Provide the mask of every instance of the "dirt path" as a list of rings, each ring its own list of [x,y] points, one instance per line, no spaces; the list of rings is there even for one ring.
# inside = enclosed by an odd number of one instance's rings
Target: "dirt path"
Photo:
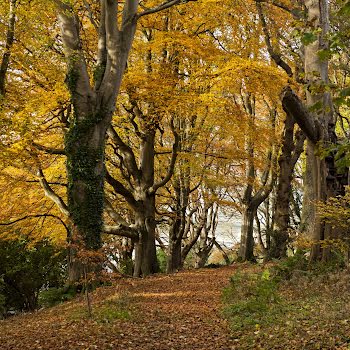
[[[93,297],[95,304],[121,296],[122,302],[130,303],[132,308],[130,320],[118,320],[108,323],[81,318],[77,319],[72,318],[77,307],[77,302],[71,302],[33,314],[24,315],[0,322],[0,350],[7,350],[13,349],[24,350],[48,349],[86,350],[84,349],[116,350],[220,350],[239,349],[239,345],[230,338],[226,323],[220,316],[220,299],[222,290],[228,282],[228,278],[234,273],[234,266],[217,269],[206,269],[182,272],[174,275],[161,275],[143,279],[123,279],[115,287],[101,288],[96,291]]]

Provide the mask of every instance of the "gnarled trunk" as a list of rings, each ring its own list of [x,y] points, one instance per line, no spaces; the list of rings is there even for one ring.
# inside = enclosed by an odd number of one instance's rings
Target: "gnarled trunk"
[[[65,140],[65,153],[67,157],[68,197],[68,204],[69,218],[72,222],[74,235],[84,242],[85,248],[97,250],[101,245],[101,236],[103,224],[104,188],[104,159],[106,132],[110,125],[129,53],[134,37],[137,21],[135,17],[139,2],[125,2],[122,19],[123,23],[123,30],[118,29],[118,4],[110,1],[101,1],[100,8],[100,19],[98,36],[97,65],[98,74],[95,75],[94,87],[90,82],[90,78],[80,33],[81,22],[72,3],[56,0],[59,22],[64,51],[67,61],[67,73],[66,82],[69,90],[74,111],[74,117],[69,122],[69,128]]]
[[[295,122],[293,117],[287,113],[285,122],[281,153],[278,161],[279,165],[279,172],[276,193],[273,230],[271,234],[271,245],[268,254],[268,258],[274,258],[279,259],[287,256],[287,245],[289,238],[288,232],[290,221],[290,198],[292,190],[292,185],[293,173],[296,163],[299,158],[303,148],[305,137],[300,131],[296,132],[294,137]]]
[[[176,195],[176,207],[175,216],[169,230],[169,241],[167,253],[167,262],[166,273],[172,273],[182,268],[183,264],[182,263],[181,252],[182,248],[181,246],[182,240],[184,236],[185,227],[184,223],[185,219],[185,213],[187,204],[181,207],[181,205],[183,202],[183,197],[181,193],[183,189],[180,186],[179,181],[175,181],[176,185],[174,187]]]
[[[196,211],[197,208],[190,210],[189,205],[191,181],[191,167],[188,159],[184,158],[179,160],[176,174],[174,177],[173,186],[175,194],[175,199],[172,222],[169,232],[169,243],[167,265],[167,272],[170,273],[177,271],[183,267],[184,259],[182,252],[183,241],[189,233],[190,229],[190,223],[192,216]],[[180,132],[179,143],[178,147],[180,152],[182,151],[191,152],[193,147],[192,129],[194,128],[196,122],[196,118],[188,120],[184,120],[180,119],[176,120]]]

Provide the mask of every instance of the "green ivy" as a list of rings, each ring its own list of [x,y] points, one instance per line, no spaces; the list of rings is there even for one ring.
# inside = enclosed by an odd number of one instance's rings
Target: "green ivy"
[[[77,83],[79,78],[79,74],[77,70],[75,68],[73,64],[70,64],[68,67],[68,71],[66,76],[66,80],[65,81],[70,92],[73,93],[76,91]]]
[[[95,125],[99,123],[103,117],[103,113],[99,113],[82,120],[75,119],[74,123],[66,135],[65,146],[67,157],[68,189],[68,208],[74,223],[82,234],[87,248],[98,249],[101,245],[102,218],[104,198],[104,192],[103,185],[104,180],[102,172],[96,172],[96,167],[99,163],[103,163],[104,151],[104,146],[102,145],[97,148],[90,147],[89,144]],[[76,192],[79,185],[84,193],[84,198],[77,198]]]

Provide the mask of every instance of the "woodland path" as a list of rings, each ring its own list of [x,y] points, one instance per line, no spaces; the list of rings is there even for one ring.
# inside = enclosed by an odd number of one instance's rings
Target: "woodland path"
[[[98,320],[92,320],[84,318],[73,318],[77,313],[77,308],[82,310],[83,304],[76,301],[67,303],[35,313],[18,316],[4,321],[0,321],[0,350],[16,349],[21,350],[51,349],[80,350],[94,349],[105,350],[109,349],[118,350],[220,350],[239,349],[239,344],[230,338],[227,324],[220,315],[221,305],[220,301],[222,290],[228,283],[228,279],[235,272],[235,267],[230,266],[216,269],[205,269],[186,271],[171,275],[158,275],[143,279],[120,279],[115,286],[100,288],[93,294],[94,310],[98,310],[99,306],[109,301],[117,300],[123,307],[127,306],[131,314],[131,318],[127,320],[114,320],[108,323]]]

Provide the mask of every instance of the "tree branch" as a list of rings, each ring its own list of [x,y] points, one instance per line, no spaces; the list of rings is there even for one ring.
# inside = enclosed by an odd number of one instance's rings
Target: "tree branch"
[[[301,17],[301,15],[300,11],[294,8],[292,9],[282,3],[279,2],[275,0],[269,1],[271,0],[256,0],[257,3],[267,3],[279,8],[291,14],[294,18],[295,19],[300,19]]]
[[[293,77],[293,73],[291,68],[281,57],[281,55],[276,53],[272,47],[270,35],[268,30],[266,21],[263,12],[261,4],[259,1],[256,1],[256,5],[258,12],[261,24],[263,29],[265,41],[267,48],[268,52],[275,63],[285,71],[289,77]]]
[[[286,86],[283,90],[281,98],[284,111],[294,118],[294,119],[307,138],[313,143],[315,144],[319,141],[319,137],[317,134],[315,126],[313,124],[311,115],[305,107],[303,103],[293,90],[292,90],[290,86]]]
[[[47,181],[41,168],[38,168],[37,172],[37,176],[39,180],[39,182],[44,191],[45,195],[49,198],[57,205],[59,209],[66,217],[70,217],[70,214],[67,206],[61,197],[56,194],[52,189]]]
[[[62,182],[48,182],[49,185],[55,185],[60,186],[67,187],[67,184]],[[19,180],[27,183],[39,183],[39,180]]]
[[[171,124],[171,129],[174,136],[174,141],[172,149],[172,154],[170,162],[166,176],[160,181],[152,186],[149,190],[148,189],[149,194],[154,194],[159,188],[164,186],[171,178],[174,172],[177,157],[179,144],[179,136],[175,129],[174,124],[172,119]]]
[[[294,170],[295,165],[299,158],[301,153],[303,152],[305,139],[306,138],[304,133],[300,129],[295,133],[294,142],[294,149],[293,153],[291,157],[291,163]]]
[[[95,85],[94,87],[95,91],[99,91],[106,70],[107,60],[106,32],[106,9],[105,0],[100,0],[100,10],[101,12],[99,25],[98,30],[98,45],[97,62],[95,78]]]
[[[146,15],[153,14],[161,11],[171,7],[182,3],[186,3],[192,1],[198,1],[196,0],[168,0],[156,7],[149,9],[147,9],[142,12],[138,14],[137,13],[136,20]]]
[[[222,254],[224,259],[227,266],[230,265],[230,260],[226,252],[225,251],[217,241],[214,236],[213,238],[213,242],[216,247],[221,253]]]
[[[51,214],[34,214],[30,215],[27,215],[23,217],[4,223],[0,222],[0,226],[7,226],[15,224],[15,223],[23,221],[27,219],[34,218],[47,217],[51,217],[56,219],[60,221],[65,228],[68,233],[69,231],[69,229],[65,222],[59,217],[55,215]]]
[[[139,236],[137,230],[132,227],[119,224],[114,226],[104,225],[103,228],[103,233],[107,234],[120,236],[130,238],[134,240],[138,240]]]
[[[108,135],[111,139],[116,145],[120,151],[124,161],[124,163],[129,172],[133,177],[135,180],[139,180],[141,178],[141,174],[136,162],[136,158],[132,150],[129,146],[124,143],[118,134],[112,126],[108,129]]]
[[[88,13],[88,17],[91,23],[94,27],[97,32],[99,30],[99,26],[96,22],[93,16],[93,12],[89,3],[85,0],[83,0],[83,2],[84,6]],[[102,9],[101,12],[102,14]]]
[[[159,234],[157,231],[156,234],[155,238],[159,245],[159,246],[162,250],[162,251],[166,253],[167,252],[167,248],[166,246],[159,236]]]
[[[113,188],[116,193],[121,195],[133,209],[138,208],[138,204],[133,195],[124,185],[113,177],[111,175],[106,168],[105,172],[106,176],[105,176],[107,183],[109,183]]]
[[[58,0],[54,0],[58,10],[58,18],[60,26],[62,39],[64,46],[65,55],[68,60],[68,65],[67,82],[71,95],[76,114],[80,118],[84,118],[89,117],[85,114],[90,112],[90,108],[86,108],[94,94],[90,85],[90,81],[86,63],[82,49],[79,33],[79,20],[72,7],[66,2]]]
[[[276,180],[276,173],[274,169],[275,164],[277,160],[276,151],[275,153],[272,149],[269,153],[267,166],[265,170],[262,175],[262,186],[253,197],[250,202],[249,205],[253,208],[258,208],[262,202],[266,200],[267,196],[268,197],[272,190]]]
[[[129,226],[129,225],[121,216],[121,215],[116,212],[113,207],[109,200],[105,198],[104,205],[105,203],[104,208],[110,217],[115,223],[120,224],[125,226]]]
[[[6,77],[9,65],[12,45],[13,46],[15,30],[16,16],[15,12],[17,0],[11,0],[10,3],[9,16],[7,26],[6,41],[5,46],[5,50],[2,57],[0,68],[0,97],[5,95],[5,87]]]
[[[38,144],[34,142],[31,144],[37,149],[46,153],[54,155],[66,155],[66,153],[64,149],[59,149],[47,147],[43,145]]]
[[[104,0],[105,14],[105,42],[107,57],[106,66],[100,86],[99,93],[100,104],[103,106],[109,106],[110,110],[113,112],[115,108],[115,99],[119,91],[123,75],[126,67],[127,61],[136,29],[136,22],[134,19],[137,11],[139,0],[125,0],[123,9],[122,22],[119,30],[118,23],[120,16],[118,16],[118,1],[114,0]],[[103,30],[100,35],[104,33]]]

